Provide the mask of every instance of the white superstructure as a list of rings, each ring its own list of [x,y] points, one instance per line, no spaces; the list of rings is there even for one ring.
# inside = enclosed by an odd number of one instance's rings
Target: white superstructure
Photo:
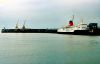
[[[83,24],[83,22],[79,23],[78,26],[74,26],[74,24],[71,24],[69,20],[69,25],[58,29],[57,32],[74,32],[76,30],[86,30],[87,28],[87,24]],[[72,23],[74,22],[72,21],[71,21]]]

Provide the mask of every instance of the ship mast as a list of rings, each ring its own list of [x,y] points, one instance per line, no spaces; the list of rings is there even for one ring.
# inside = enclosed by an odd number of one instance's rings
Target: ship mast
[[[74,15],[73,13],[72,20],[70,21],[73,21],[75,16]]]
[[[81,24],[83,24],[83,18],[81,21]]]
[[[25,25],[26,20],[25,19],[22,29],[25,29],[26,28]]]
[[[19,28],[18,25],[18,21],[15,27],[17,30]]]

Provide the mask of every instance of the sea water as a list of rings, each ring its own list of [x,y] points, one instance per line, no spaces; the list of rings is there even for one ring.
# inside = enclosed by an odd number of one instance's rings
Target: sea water
[[[80,35],[67,35],[57,34],[41,33],[0,33],[0,64],[100,64],[100,36],[88,36],[84,35],[86,36]]]

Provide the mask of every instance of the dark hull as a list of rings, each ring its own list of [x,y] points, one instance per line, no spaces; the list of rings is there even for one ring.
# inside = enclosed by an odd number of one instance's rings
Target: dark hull
[[[2,29],[2,31],[0,32],[5,33],[57,33],[57,29]]]
[[[96,29],[92,30],[75,30],[74,33],[76,35],[100,35],[100,29]]]
[[[73,32],[58,32],[58,34],[66,34],[79,35],[100,35],[100,29],[95,29],[93,30],[76,30]]]

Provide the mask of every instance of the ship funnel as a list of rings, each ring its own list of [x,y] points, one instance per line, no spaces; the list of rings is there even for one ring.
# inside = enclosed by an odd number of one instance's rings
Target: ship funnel
[[[72,18],[69,22],[69,26],[74,26],[74,25],[73,21],[75,16],[74,15],[73,13]]]
[[[74,25],[73,21],[69,21],[69,26],[73,26]]]

